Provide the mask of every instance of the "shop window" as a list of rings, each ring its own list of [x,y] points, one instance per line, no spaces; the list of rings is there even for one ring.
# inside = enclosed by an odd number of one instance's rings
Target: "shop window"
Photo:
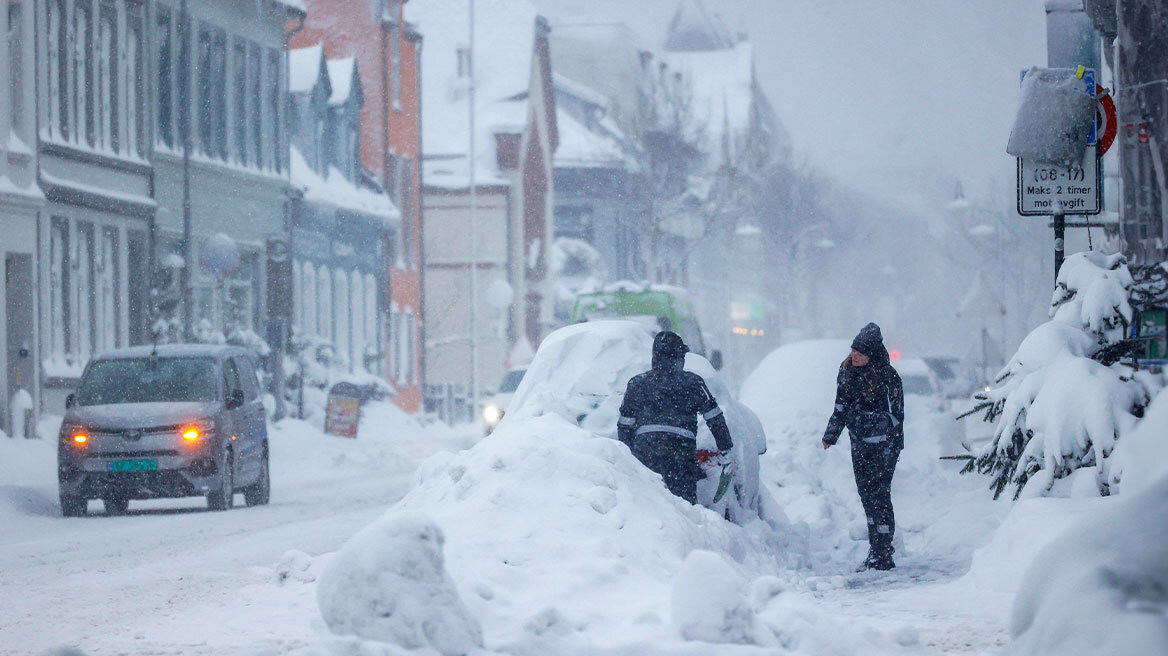
[[[95,139],[94,113],[92,109],[92,94],[94,89],[93,64],[90,55],[92,16],[90,6],[84,3],[79,3],[74,6],[75,32],[73,38],[74,47],[73,58],[73,86],[72,91],[75,96],[73,106],[75,117],[73,123],[77,128],[74,137],[74,142],[79,143],[84,139],[90,146],[94,145]],[[84,137],[80,136],[84,125]]]
[[[51,224],[51,231],[49,248],[50,254],[50,310],[49,315],[50,355],[63,361],[71,351],[69,326],[72,318],[72,308],[70,291],[72,282],[71,261],[69,254],[70,241],[69,236],[69,225],[67,219],[60,217],[53,217]]]
[[[23,134],[26,127],[24,105],[25,99],[23,75],[24,71],[23,34],[23,4],[21,0],[10,0],[8,11],[8,29],[7,40],[8,46],[11,89],[10,107],[12,128],[18,135]]]

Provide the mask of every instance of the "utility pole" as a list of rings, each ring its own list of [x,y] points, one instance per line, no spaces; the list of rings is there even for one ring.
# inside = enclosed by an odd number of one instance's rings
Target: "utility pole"
[[[475,122],[475,73],[474,69],[475,39],[474,0],[468,0],[469,14],[468,28],[469,34],[467,63],[468,83],[468,141],[469,200],[470,260],[471,278],[470,301],[471,396],[472,422],[479,413],[478,337],[478,276],[476,202],[476,179],[475,175],[476,155]]]
[[[190,71],[192,66],[190,48],[190,17],[188,11],[188,0],[182,0],[180,7],[180,92],[179,96],[180,116],[180,130],[182,134],[183,164],[183,230],[182,249],[184,262],[180,274],[183,338],[184,342],[194,342],[193,327],[193,291],[192,280],[194,259],[190,178],[191,134]]]

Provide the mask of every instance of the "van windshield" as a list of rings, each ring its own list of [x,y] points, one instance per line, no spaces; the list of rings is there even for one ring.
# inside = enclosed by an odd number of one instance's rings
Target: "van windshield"
[[[113,404],[165,402],[198,402],[215,401],[217,393],[214,359],[204,357],[189,357],[169,358],[148,357],[102,360],[93,362],[84,373],[77,396],[78,406]]]

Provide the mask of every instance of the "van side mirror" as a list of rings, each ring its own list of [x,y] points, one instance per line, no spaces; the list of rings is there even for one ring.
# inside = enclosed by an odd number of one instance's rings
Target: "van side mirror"
[[[230,392],[226,402],[226,408],[229,410],[233,410],[243,406],[244,402],[244,392],[240,389],[235,389]]]
[[[723,367],[723,358],[721,350],[712,350],[710,356],[709,360],[711,364],[716,371],[720,371]]]
[[[66,396],[65,403],[65,408],[68,409],[72,408],[76,406],[76,398],[75,394],[71,393]]]

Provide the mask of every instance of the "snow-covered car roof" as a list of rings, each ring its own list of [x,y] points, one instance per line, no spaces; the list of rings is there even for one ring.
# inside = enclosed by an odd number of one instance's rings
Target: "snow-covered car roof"
[[[94,360],[148,357],[155,353],[160,357],[221,357],[237,355],[249,355],[248,351],[235,345],[217,344],[168,344],[155,346],[146,345],[123,348],[104,352],[94,356]]]

